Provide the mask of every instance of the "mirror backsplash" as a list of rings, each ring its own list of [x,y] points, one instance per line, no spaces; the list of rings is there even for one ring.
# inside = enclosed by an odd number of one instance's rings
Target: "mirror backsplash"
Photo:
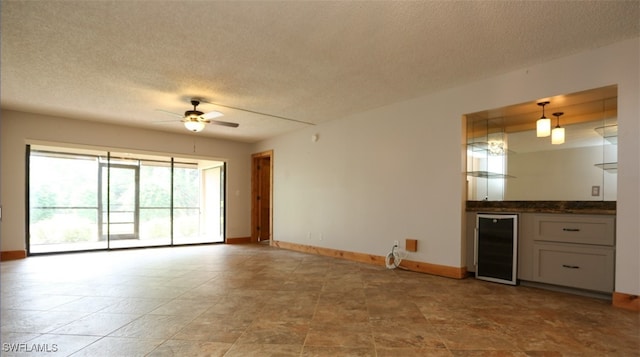
[[[467,197],[469,201],[617,201],[617,86],[613,85],[581,92],[545,98],[536,101],[473,113],[465,115],[467,139],[466,151],[467,163]],[[551,144],[551,137],[536,137],[536,120],[543,116],[552,119],[552,128],[559,126],[565,129],[565,140],[563,144]],[[543,113],[538,103],[548,101]]]

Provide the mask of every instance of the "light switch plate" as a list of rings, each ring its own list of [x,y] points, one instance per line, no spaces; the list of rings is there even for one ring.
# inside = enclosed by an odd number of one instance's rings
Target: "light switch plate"
[[[592,190],[591,195],[594,196],[599,196],[600,194],[600,186],[592,186]]]

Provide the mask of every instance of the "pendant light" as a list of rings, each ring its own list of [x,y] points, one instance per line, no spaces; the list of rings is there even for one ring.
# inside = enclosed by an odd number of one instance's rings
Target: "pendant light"
[[[557,124],[555,128],[553,129],[551,134],[552,144],[556,145],[565,143],[565,128],[560,127],[559,122],[559,118],[565,113],[561,112],[557,112],[552,115],[557,117]]]
[[[550,135],[551,133],[551,121],[550,119],[545,117],[544,110],[545,105],[550,104],[550,101],[540,102],[536,104],[542,107],[542,117],[536,121],[536,133],[537,137],[546,137]]]

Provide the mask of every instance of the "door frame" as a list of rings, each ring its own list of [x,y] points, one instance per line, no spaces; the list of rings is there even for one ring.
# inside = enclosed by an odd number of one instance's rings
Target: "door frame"
[[[259,186],[260,184],[258,167],[261,160],[265,158],[269,158],[269,166],[270,170],[269,185],[269,235],[270,239],[269,244],[273,245],[273,150],[269,150],[263,152],[252,154],[251,169],[251,235],[250,239],[251,243],[258,243],[259,232],[258,228],[259,224],[259,220],[260,202],[258,198]]]

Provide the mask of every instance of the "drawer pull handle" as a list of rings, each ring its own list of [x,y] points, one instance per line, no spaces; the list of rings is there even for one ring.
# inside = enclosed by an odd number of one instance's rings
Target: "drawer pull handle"
[[[578,269],[581,267],[573,265],[568,265],[564,264],[562,265],[564,268],[573,269]]]
[[[581,230],[577,228],[563,228],[563,231],[570,232],[578,232]]]

